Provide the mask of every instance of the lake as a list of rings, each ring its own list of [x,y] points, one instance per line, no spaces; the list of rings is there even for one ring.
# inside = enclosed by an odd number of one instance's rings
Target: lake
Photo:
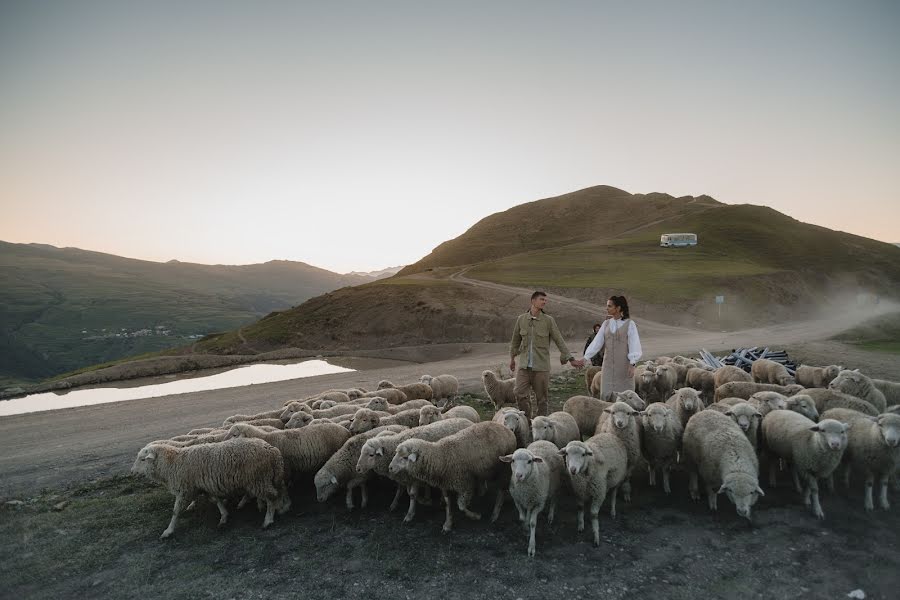
[[[224,370],[188,373],[141,380],[112,383],[97,387],[76,389],[65,393],[53,392],[34,394],[20,398],[0,402],[0,416],[4,416],[89,405],[150,398],[163,396],[265,383],[352,371],[356,369],[329,363],[323,360],[308,360],[289,364],[265,363],[241,366]],[[400,361],[386,361],[374,359],[359,359],[361,368],[372,367],[372,362],[405,364]],[[353,360],[345,358],[335,360],[346,364],[352,364]]]

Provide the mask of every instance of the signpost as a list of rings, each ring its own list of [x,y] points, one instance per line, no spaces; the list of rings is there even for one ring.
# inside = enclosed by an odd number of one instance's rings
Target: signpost
[[[725,301],[725,299],[724,295],[719,295],[715,296],[715,301],[718,307],[718,319],[721,320],[721,308]]]

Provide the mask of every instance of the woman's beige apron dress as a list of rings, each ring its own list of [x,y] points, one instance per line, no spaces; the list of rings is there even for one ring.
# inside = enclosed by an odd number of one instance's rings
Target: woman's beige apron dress
[[[604,335],[604,349],[605,353],[601,373],[601,380],[600,399],[611,402],[615,393],[635,389],[633,376],[627,374],[630,364],[627,356],[628,352],[628,335],[629,325],[628,320],[624,320],[615,333],[611,333],[611,327],[607,326]]]

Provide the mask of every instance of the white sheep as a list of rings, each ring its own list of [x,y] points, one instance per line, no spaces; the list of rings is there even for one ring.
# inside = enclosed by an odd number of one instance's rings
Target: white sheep
[[[640,413],[629,405],[621,401],[616,401],[609,407],[604,409],[604,413],[598,421],[597,433],[611,433],[620,439],[626,448],[628,462],[625,480],[622,486],[623,498],[626,502],[631,502],[631,494],[630,477],[632,472],[637,466],[642,457],[641,452],[641,424],[637,419]]]
[[[401,404],[407,401],[408,399],[405,393],[398,389],[394,388],[385,388],[383,389],[366,393],[361,396],[363,398],[368,398],[381,397],[386,399],[390,404]]]
[[[735,397],[745,399],[749,399],[754,393],[762,391],[774,391],[788,397],[796,394],[804,390],[803,386],[796,384],[786,386],[749,382],[730,382],[716,388],[714,400],[718,401],[724,398]]]
[[[350,433],[344,428],[334,424],[312,427],[307,427],[266,432],[246,423],[235,423],[228,432],[227,438],[254,438],[261,439],[279,449],[284,460],[285,479],[295,478],[303,474],[314,473],[323,466],[326,462],[350,438]]]
[[[722,402],[715,403],[706,408],[709,410],[714,410],[722,413],[734,420],[744,433],[748,440],[756,450],[758,446],[758,429],[763,416],[756,406],[748,402],[741,401],[733,404],[729,404]]]
[[[872,379],[872,383],[882,392],[886,399],[887,405],[891,406],[900,404],[900,382],[878,379]]]
[[[420,382],[416,382],[395,387],[405,394],[408,400],[424,400],[431,401],[433,398],[433,391],[430,385]]]
[[[891,507],[887,496],[889,479],[900,466],[900,415],[886,413],[873,417],[845,409],[831,409],[822,414],[824,419],[835,419],[850,423],[851,427],[848,436],[848,445],[844,455],[844,482],[849,487],[850,470],[857,471],[865,476],[865,490],[864,507],[866,511],[874,510],[873,489],[876,477],[880,485],[880,507],[886,511]]]
[[[548,506],[548,523],[552,524],[554,519],[559,489],[564,468],[564,462],[556,445],[548,441],[538,440],[529,445],[527,449],[517,449],[512,454],[501,456],[500,460],[510,464],[511,472],[509,491],[518,511],[520,520],[525,523],[529,530],[528,556],[533,557],[537,551],[535,538],[537,517]]]
[[[786,398],[785,404],[785,408],[798,413],[814,421],[819,421],[819,414],[812,397],[805,394],[797,394],[797,395]]]
[[[433,393],[432,401],[436,402],[443,399],[451,400],[455,399],[459,389],[459,383],[457,378],[453,375],[445,374],[434,377],[428,374],[420,376],[420,381],[430,386]]]
[[[818,367],[807,365],[801,365],[796,370],[795,378],[797,383],[808,388],[825,388],[837,376],[844,367],[837,365],[831,365],[822,367]]]
[[[597,424],[605,409],[611,406],[613,402],[604,401],[590,396],[577,395],[570,398],[563,404],[563,411],[572,415],[578,424],[580,435],[584,438],[593,436],[596,431]],[[643,400],[634,392],[630,391],[616,393],[614,399],[622,401],[630,405],[636,410],[643,410],[646,406]]]
[[[565,458],[566,470],[578,506],[577,519],[577,531],[584,532],[584,507],[589,500],[594,546],[599,546],[599,511],[606,498],[610,496],[610,514],[614,519],[616,512],[616,500],[618,489],[627,478],[628,450],[619,438],[609,433],[600,433],[584,441],[572,441],[558,453]]]
[[[517,402],[514,391],[515,383],[515,378],[501,379],[493,370],[484,370],[482,373],[482,381],[485,391],[490,399],[493,403],[496,409],[498,409],[506,405],[516,405]]]
[[[463,418],[469,420],[474,423],[480,421],[480,417],[478,413],[474,408],[464,405],[456,406],[449,408],[449,404],[442,409],[433,405],[425,406],[419,409],[419,418],[418,425],[426,425],[442,419],[459,418]]]
[[[636,393],[647,403],[653,402],[656,398],[658,393],[657,388],[656,364],[649,362],[647,364],[637,367],[633,376]]]
[[[401,412],[394,415],[388,415],[367,409],[363,408],[355,413],[350,422],[350,431],[353,435],[362,433],[381,426],[390,425],[402,425],[406,427],[416,427],[419,423],[420,409],[412,409]]]
[[[656,386],[658,397],[662,403],[673,394],[679,381],[677,366],[673,364],[660,364],[656,370]]]
[[[795,479],[795,485],[803,484],[804,504],[811,507],[813,514],[821,520],[825,516],[820,504],[818,490],[818,479],[830,477],[840,463],[848,442],[847,432],[849,425],[834,419],[824,419],[817,423],[796,412],[787,410],[775,410],[766,415],[762,423],[762,431],[766,441],[768,451],[782,459],[791,466]],[[770,485],[775,486],[777,466],[775,461],[770,461]]]
[[[383,433],[369,439],[363,445],[357,465],[357,472],[363,475],[370,471],[377,475],[391,479],[397,483],[398,488],[390,507],[391,511],[395,510],[399,502],[402,492],[406,491],[410,498],[409,507],[403,521],[411,522],[415,515],[417,503],[427,503],[420,492],[430,495],[430,488],[424,485],[420,491],[420,483],[405,471],[390,473],[389,466],[398,445],[407,439],[415,438],[434,441],[455,433],[473,424],[468,419],[446,419],[427,425],[416,427],[399,433],[387,435]]]
[[[757,392],[751,395],[747,402],[753,405],[759,411],[763,418],[770,412],[774,410],[783,410],[787,408],[787,397],[777,392],[765,391],[763,392]]]
[[[368,491],[365,483],[371,474],[359,474],[356,469],[362,447],[366,441],[385,431],[399,433],[407,428],[396,424],[375,428],[349,438],[344,443],[325,463],[315,474],[314,480],[318,502],[325,502],[335,491],[346,486],[345,504],[348,510],[353,510],[354,506],[353,491],[358,486],[361,491],[361,507],[366,509],[368,502]],[[321,426],[305,428],[311,431]]]
[[[399,444],[389,467],[390,472],[395,473],[405,470],[413,477],[441,490],[446,507],[446,516],[442,531],[447,532],[452,530],[452,506],[449,493],[456,492],[458,509],[472,519],[481,519],[479,514],[469,510],[469,505],[477,490],[482,484],[493,482],[500,485],[492,516],[494,522],[499,515],[508,481],[509,472],[497,457],[512,453],[516,448],[515,434],[501,424],[492,421],[475,423],[459,432],[434,442],[412,439],[406,440]]]
[[[879,414],[876,408],[871,404],[864,400],[839,391],[828,388],[812,388],[803,390],[803,394],[813,399],[817,410],[821,414],[833,408],[846,408],[874,416]]]
[[[311,414],[301,411],[296,412],[298,413],[294,413],[285,425],[284,430],[296,429],[308,426],[315,420]],[[328,421],[325,419],[317,419],[323,421]]]
[[[179,448],[163,444],[149,444],[140,450],[131,470],[134,474],[141,474],[165,486],[176,497],[172,517],[168,526],[160,537],[164,539],[171,536],[175,529],[177,518],[182,511],[185,500],[191,499],[199,494],[206,494],[216,502],[221,516],[219,525],[227,523],[228,514],[222,499],[233,494],[247,494],[265,501],[267,509],[263,524],[264,529],[273,522],[275,510],[279,503],[286,510],[288,497],[283,478],[284,466],[281,453],[268,443],[257,439],[236,439],[214,444],[202,444],[184,448]]]
[[[714,382],[715,388],[730,382],[743,381],[752,381],[752,376],[741,368],[731,365],[725,365],[715,370],[714,375]]]
[[[842,370],[835,379],[829,383],[828,389],[838,391],[861,399],[868,402],[873,406],[879,414],[885,411],[887,404],[885,396],[874,384],[870,378],[857,370]]]
[[[512,431],[517,439],[517,448],[523,448],[528,446],[532,441],[532,433],[525,412],[513,407],[503,407],[496,412],[491,421],[500,423]]]
[[[698,477],[703,479],[710,510],[717,510],[717,494],[725,492],[736,507],[737,514],[750,520],[752,507],[760,496],[765,496],[758,482],[758,459],[752,446],[743,433],[730,417],[718,412],[704,410],[692,417],[685,428],[683,439],[683,456],[689,475],[689,491],[692,499],[699,500]]]
[[[676,462],[682,444],[683,428],[677,416],[672,408],[661,402],[651,404],[641,413],[642,421],[642,446],[643,454],[648,463],[649,481],[651,486],[656,485],[656,471],[661,469],[662,475],[663,490],[667,494],[671,493],[670,484],[670,472],[672,467]]]
[[[685,385],[698,391],[705,404],[713,403],[716,388],[715,383],[715,373],[705,368],[697,367],[693,367],[688,369],[686,376]]]
[[[558,448],[562,448],[570,441],[581,439],[579,428],[575,418],[569,413],[562,411],[558,411],[546,416],[537,416],[532,421],[532,436],[535,441],[544,440],[552,443]]]
[[[703,410],[704,404],[696,390],[690,387],[685,387],[678,390],[669,398],[666,401],[667,406],[673,409],[682,426],[685,427],[689,419],[694,415]]]
[[[795,379],[789,373],[784,365],[768,359],[760,359],[753,362],[751,366],[751,373],[753,381],[757,383],[774,384],[785,386],[791,385],[796,383]]]

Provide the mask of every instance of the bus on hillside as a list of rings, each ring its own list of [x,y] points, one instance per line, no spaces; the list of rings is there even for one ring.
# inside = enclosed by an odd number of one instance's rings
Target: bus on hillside
[[[692,246],[697,245],[698,242],[696,233],[667,233],[660,236],[660,247],[673,247]]]

